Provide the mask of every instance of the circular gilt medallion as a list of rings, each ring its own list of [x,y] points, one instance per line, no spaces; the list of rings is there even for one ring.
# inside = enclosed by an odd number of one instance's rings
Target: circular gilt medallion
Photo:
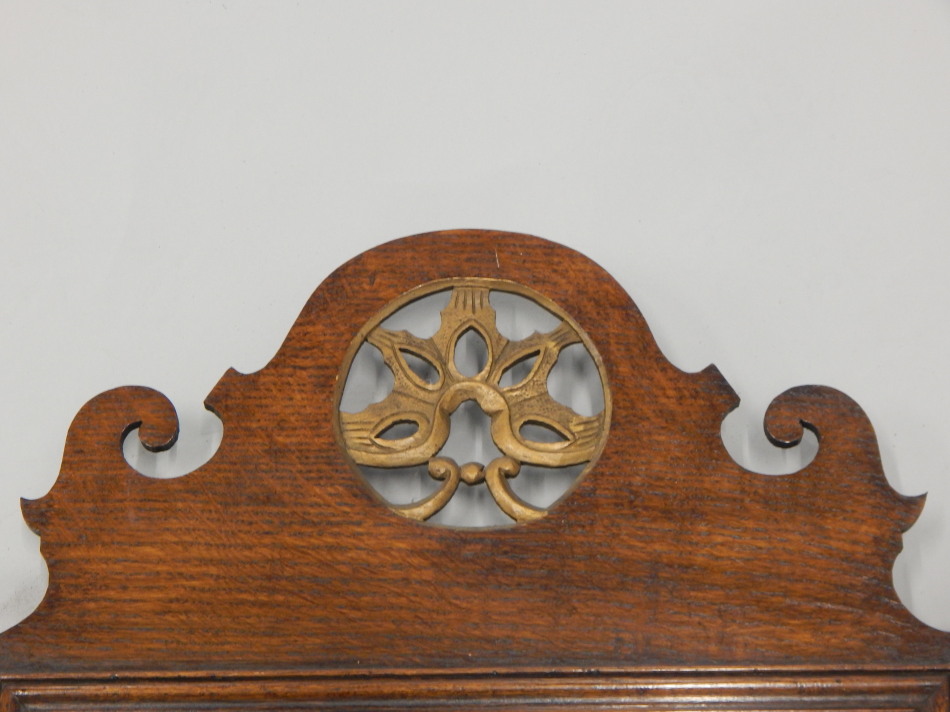
[[[348,350],[341,373],[345,385],[336,409],[343,447],[357,465],[395,512],[416,520],[429,520],[449,504],[462,485],[485,488],[509,522],[529,522],[543,517],[550,507],[519,494],[514,478],[530,468],[533,478],[553,478],[563,483],[567,472],[566,491],[600,454],[609,427],[610,399],[602,362],[588,336],[570,316],[545,297],[521,285],[501,280],[460,278],[430,283],[409,291],[387,305],[361,329]],[[447,443],[460,437],[469,441],[477,437],[451,432],[458,424],[456,413],[464,408],[477,413],[486,425],[489,454],[481,461],[458,463]],[[354,406],[347,394],[357,387],[355,361],[369,350],[376,358],[377,372],[385,374],[384,387]],[[404,503],[393,502],[393,482],[412,468],[423,469],[430,485]],[[434,299],[442,306],[431,329],[406,328],[404,314],[416,304]],[[517,310],[519,303],[541,315],[541,328],[518,334],[499,318]],[[562,383],[586,371],[591,395],[579,405]],[[565,366],[567,352],[573,354],[574,368]],[[556,372],[560,383],[552,389]]]

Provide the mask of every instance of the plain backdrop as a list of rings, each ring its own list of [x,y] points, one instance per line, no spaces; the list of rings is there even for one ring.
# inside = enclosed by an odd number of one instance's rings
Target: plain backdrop
[[[669,360],[688,371],[716,363],[744,401],[724,426],[731,453],[750,466],[772,471],[788,466],[760,434],[767,402],[786,388],[807,382],[834,385],[858,400],[876,426],[888,479],[901,493],[930,495],[894,569],[900,599],[923,621],[950,631],[950,337],[947,326],[950,294],[950,4],[944,0],[820,2],[234,2],[208,2],[0,2],[0,630],[24,619],[43,597],[47,576],[37,537],[22,522],[18,498],[42,496],[55,481],[69,420],[90,396],[121,384],[146,384],[167,393],[182,415],[182,439],[163,467],[180,475],[210,455],[221,427],[200,403],[229,366],[250,372],[266,365],[313,289],[341,262],[384,241],[437,228],[482,227],[534,233],[577,248],[605,266],[636,300]]]

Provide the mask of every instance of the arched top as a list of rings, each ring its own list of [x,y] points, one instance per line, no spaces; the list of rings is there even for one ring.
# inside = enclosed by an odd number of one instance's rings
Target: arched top
[[[100,394],[83,407],[70,428],[59,479],[49,495],[23,505],[50,568],[50,590],[37,612],[0,637],[0,675],[291,670],[517,671],[932,668],[950,663],[948,636],[923,626],[903,608],[892,589],[891,566],[922,502],[897,495],[884,479],[872,426],[856,403],[833,389],[806,385],[780,395],[767,413],[766,428],[777,443],[793,442],[805,426],[820,434],[820,453],[803,471],[779,478],[747,472],[724,451],[719,426],[738,398],[715,367],[686,374],[665,361],[634,302],[604,269],[577,252],[537,237],[491,231],[463,230],[416,236],[386,243],[342,265],[315,290],[273,361],[256,374],[226,373],[206,401],[224,422],[224,440],[212,461],[182,479],[154,480],[140,476],[122,459],[121,436],[136,427],[144,443],[158,450],[173,443],[177,425],[172,404],[151,389],[126,387]],[[508,528],[475,530],[429,527],[395,514],[359,479],[353,460],[386,466],[385,450],[413,452],[445,478],[452,468],[438,461],[439,437],[379,445],[387,424],[381,412],[352,438],[337,410],[349,357],[366,340],[427,359],[437,371],[430,400],[417,395],[429,385],[406,386],[393,421],[431,418],[466,398],[493,412],[510,461],[592,462],[571,493],[545,515]],[[573,340],[583,342],[594,356],[610,398],[591,445],[583,441],[586,425],[563,410],[537,411],[528,397],[497,399],[496,371],[530,352],[545,353]],[[378,329],[388,312],[434,286],[457,291],[458,298],[481,300],[480,285],[529,293],[566,325],[529,343],[499,340],[485,315],[443,317],[447,337],[414,340]],[[475,329],[495,355],[481,373],[452,375],[451,348],[466,329]],[[532,447],[515,431],[522,424],[546,419],[568,444]],[[476,473],[456,462],[458,479],[510,478],[513,464],[506,460]],[[361,451],[354,444],[362,436],[378,439]]]

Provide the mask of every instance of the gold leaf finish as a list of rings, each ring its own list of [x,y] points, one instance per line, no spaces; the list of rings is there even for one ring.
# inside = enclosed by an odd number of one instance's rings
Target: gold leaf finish
[[[523,464],[557,468],[589,462],[597,455],[605,437],[610,398],[601,372],[605,407],[598,415],[584,416],[554,399],[548,391],[548,378],[564,347],[580,343],[592,354],[593,347],[574,322],[551,305],[544,305],[561,320],[549,333],[534,333],[522,340],[508,340],[496,327],[496,313],[488,299],[492,286],[481,280],[454,280],[448,305],[442,310],[439,330],[429,339],[420,338],[406,331],[391,331],[379,323],[412,298],[383,309],[371,322],[365,340],[379,350],[395,381],[391,393],[357,413],[339,412],[342,437],[348,453],[357,464],[385,469],[427,464],[429,474],[443,485],[425,500],[408,505],[391,505],[398,514],[423,521],[442,509],[462,482],[473,485],[485,482],[498,505],[512,519],[521,522],[539,519],[547,512],[522,501],[510,488],[507,479],[517,476]],[[449,437],[452,413],[465,401],[474,401],[489,418],[492,441],[504,455],[483,466],[478,463],[456,464],[452,459],[438,456]],[[472,376],[461,372],[456,359],[456,348],[467,332],[474,332],[483,341],[487,352],[484,365]],[[526,376],[512,385],[501,386],[502,376],[519,362],[534,359]],[[527,438],[522,431],[525,425],[544,428],[559,439],[555,442],[543,442]],[[430,381],[420,376],[409,364],[407,354],[429,365],[435,375]],[[411,434],[397,438],[383,437],[398,423],[414,426]],[[503,289],[539,301],[533,294],[519,285],[505,284]],[[358,338],[343,372],[348,372],[352,355],[364,339]]]

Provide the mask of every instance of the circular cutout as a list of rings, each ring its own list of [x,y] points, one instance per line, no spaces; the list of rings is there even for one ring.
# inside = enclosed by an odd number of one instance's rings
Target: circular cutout
[[[590,340],[571,317],[546,298],[518,284],[485,279],[454,279],[423,285],[397,298],[374,316],[349,347],[341,372],[343,386],[337,404],[338,431],[344,448],[373,487],[395,512],[407,517],[451,526],[487,526],[540,519],[599,455],[608,431],[610,399],[601,361]],[[482,516],[449,505],[469,497],[455,497],[460,485],[487,490],[495,511]],[[385,372],[391,385],[381,396],[379,383],[367,382],[358,374]],[[584,360],[583,368],[554,368],[564,350],[571,354],[571,364]],[[581,373],[591,382],[580,388],[565,388],[562,382]],[[578,404],[553,392],[587,394]],[[354,367],[372,356],[379,368]],[[590,414],[591,400],[601,407]],[[561,490],[551,498],[551,486]],[[511,483],[523,472],[517,487]],[[400,496],[399,478],[405,482]]]

